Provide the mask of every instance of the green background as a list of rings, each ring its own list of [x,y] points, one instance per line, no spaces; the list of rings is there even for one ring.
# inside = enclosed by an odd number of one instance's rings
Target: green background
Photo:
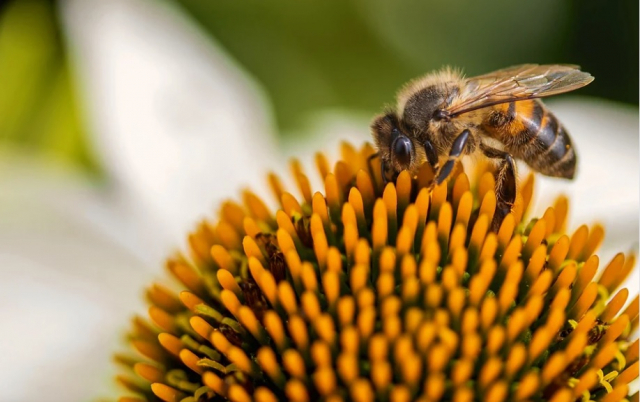
[[[596,81],[579,93],[637,105],[638,101],[638,0],[576,0],[494,1],[460,0],[419,1],[415,0],[373,0],[273,1],[175,0],[176,5],[183,10],[262,85],[272,103],[276,123],[282,134],[304,130],[306,120],[316,112],[329,109],[374,114],[393,101],[394,93],[405,81],[445,65],[462,67],[469,76],[511,65],[528,62],[578,64],[596,77]],[[39,155],[52,156],[95,174],[100,172],[87,141],[91,133],[87,130],[75,84],[73,68],[69,65],[56,2],[41,0],[19,0],[2,4],[0,13],[0,145]]]

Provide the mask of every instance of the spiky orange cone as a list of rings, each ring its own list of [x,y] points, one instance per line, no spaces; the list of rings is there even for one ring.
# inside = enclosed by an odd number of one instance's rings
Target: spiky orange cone
[[[638,329],[638,295],[628,304],[629,291],[618,288],[635,265],[635,257],[618,254],[595,280],[599,262],[594,253],[605,234],[600,226],[582,226],[571,236],[564,234],[568,200],[561,198],[538,219],[522,221],[533,191],[532,175],[520,186],[518,202],[495,234],[489,230],[496,205],[492,172],[481,171],[474,187],[460,170],[450,182],[428,192],[432,174],[427,166],[413,179],[404,171],[395,183],[382,188],[376,162],[370,172],[366,158],[375,151],[367,144],[360,151],[345,143],[333,171],[321,153],[315,161],[324,183],[324,193],[314,192],[298,161],[291,164],[301,199],[285,191],[278,177],[270,175],[270,184],[281,206],[274,215],[256,195],[245,191],[242,204],[226,202],[215,225],[204,221],[190,237],[190,254],[169,260],[168,269],[179,284],[179,294],[159,284],[148,289],[151,323],[136,317],[130,341],[142,357],[117,356],[138,376],[124,375],[119,380],[139,396],[125,397],[120,401],[156,400],[193,402],[200,401],[415,401],[622,401],[629,397],[628,384],[638,377],[638,340],[628,339]]]

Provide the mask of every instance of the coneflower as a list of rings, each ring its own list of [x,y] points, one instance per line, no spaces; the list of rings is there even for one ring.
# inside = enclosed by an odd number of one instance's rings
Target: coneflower
[[[628,304],[629,290],[618,288],[636,264],[634,255],[617,254],[598,276],[599,259],[594,253],[604,237],[603,227],[580,226],[571,236],[564,234],[568,202],[561,197],[538,219],[523,221],[534,188],[531,174],[520,186],[517,203],[495,233],[490,230],[496,204],[492,171],[485,167],[472,182],[460,168],[453,179],[429,192],[432,172],[426,165],[414,179],[403,171],[395,182],[383,187],[375,160],[371,170],[366,160],[374,151],[369,144],[358,150],[344,143],[341,159],[332,170],[325,156],[317,154],[316,164],[324,183],[324,192],[314,192],[298,161],[291,164],[301,199],[286,192],[276,175],[268,178],[281,207],[273,214],[255,193],[244,192],[241,203],[224,203],[216,223],[203,222],[189,237],[190,253],[168,260],[167,267],[182,289],[178,294],[156,283],[147,292],[150,320],[135,317],[130,339],[139,356],[118,355],[117,360],[131,368],[136,375],[124,374],[118,380],[138,396],[120,398],[122,402],[149,401],[375,401],[627,401],[630,382],[638,377],[638,340],[629,339],[638,329],[638,295]]]

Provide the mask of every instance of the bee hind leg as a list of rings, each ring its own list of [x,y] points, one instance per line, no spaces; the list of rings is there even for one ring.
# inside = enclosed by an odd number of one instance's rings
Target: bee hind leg
[[[493,148],[481,144],[480,149],[486,157],[499,160],[499,166],[495,173],[496,210],[494,214],[492,225],[492,230],[497,233],[506,215],[510,213],[514,204],[516,196],[516,169],[514,159],[509,153]]]
[[[437,170],[434,181],[434,185],[438,185],[445,181],[451,173],[458,159],[462,156],[464,148],[467,144],[470,137],[470,131],[466,128],[463,132],[456,137],[451,148],[448,160]]]

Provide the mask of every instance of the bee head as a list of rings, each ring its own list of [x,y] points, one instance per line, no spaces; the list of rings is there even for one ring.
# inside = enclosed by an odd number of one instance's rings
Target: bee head
[[[409,169],[412,163],[415,159],[415,148],[411,138],[402,131],[397,116],[393,113],[387,113],[376,118],[371,125],[372,133],[374,141],[380,153],[381,158],[390,164],[398,172],[405,169]]]

